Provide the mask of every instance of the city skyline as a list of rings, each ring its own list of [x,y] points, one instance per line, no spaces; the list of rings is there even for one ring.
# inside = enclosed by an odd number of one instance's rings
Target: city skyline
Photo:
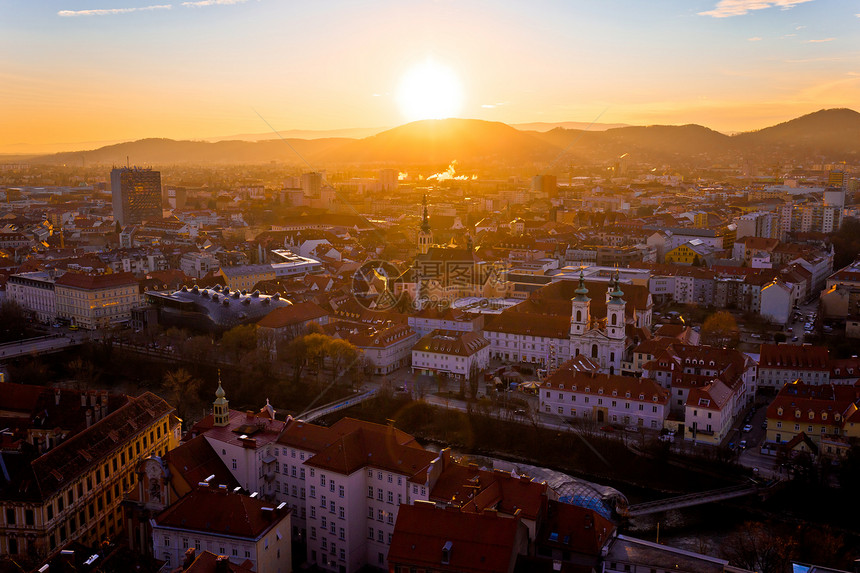
[[[457,116],[510,123],[572,121],[644,125],[697,123],[724,132],[754,130],[824,108],[847,107],[860,100],[858,5],[818,0],[711,0],[650,3],[616,2],[605,4],[542,2],[536,5],[429,2],[332,3],[301,6],[267,0],[207,0],[195,2],[128,0],[82,2],[53,0],[42,3],[1,2],[0,73],[0,121],[4,126],[0,153],[49,148],[56,144],[100,144],[151,137],[205,139],[277,129],[326,130],[394,126],[425,117]]]

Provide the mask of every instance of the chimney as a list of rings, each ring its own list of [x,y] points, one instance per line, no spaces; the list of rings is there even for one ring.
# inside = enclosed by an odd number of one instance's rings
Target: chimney
[[[100,401],[102,405],[104,412],[102,412],[106,415],[107,414],[108,398],[109,394],[107,390],[101,390],[100,393]]]
[[[192,547],[186,550],[182,568],[184,570],[191,566],[194,561],[196,557],[196,549]]]
[[[216,558],[214,573],[230,573],[229,559],[227,556],[221,555]]]
[[[86,393],[81,393],[81,407],[83,408],[87,406],[87,398]]]
[[[96,404],[97,396],[95,391],[88,391],[88,393],[90,401],[90,406],[95,406]]]
[[[92,425],[93,421],[93,417],[92,410],[88,409],[86,411],[86,427],[90,427]]]
[[[254,419],[254,411],[252,410],[246,410],[246,419],[249,421],[253,421]]]
[[[61,390],[59,389],[55,389],[54,396],[55,394],[55,405],[58,406],[60,405],[61,394]]]

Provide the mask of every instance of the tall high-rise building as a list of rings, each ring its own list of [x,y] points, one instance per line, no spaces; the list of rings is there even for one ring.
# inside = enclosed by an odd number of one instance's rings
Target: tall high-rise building
[[[111,172],[111,178],[112,200],[114,217],[121,225],[138,224],[148,220],[162,219],[162,196],[160,172],[149,169],[133,168],[114,168]]]

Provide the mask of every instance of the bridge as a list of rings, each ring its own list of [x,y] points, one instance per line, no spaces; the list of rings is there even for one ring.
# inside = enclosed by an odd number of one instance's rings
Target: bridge
[[[371,398],[376,394],[378,390],[374,388],[358,395],[349,397],[329,404],[324,405],[309,411],[297,418],[303,421],[309,422],[334,412],[351,407]]]
[[[0,345],[0,360],[10,359],[27,356],[59,352],[67,348],[81,344],[81,340],[76,338],[59,335],[48,335],[7,343]]]
[[[758,493],[760,488],[755,484],[742,485],[744,484],[720,489],[690,494],[649,502],[631,505],[623,515],[629,517],[633,517],[714,502],[741,497]]]

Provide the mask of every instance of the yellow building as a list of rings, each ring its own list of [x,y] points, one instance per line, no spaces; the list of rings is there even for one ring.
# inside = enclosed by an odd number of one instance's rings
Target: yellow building
[[[218,273],[224,278],[226,285],[232,290],[251,291],[259,282],[273,280],[277,277],[273,265],[243,265],[232,267],[222,267]]]
[[[56,306],[57,316],[69,320],[71,324],[88,329],[98,329],[128,322],[131,317],[131,310],[140,303],[140,285],[132,273],[119,273],[100,275],[89,275],[71,272],[67,272],[56,280],[55,285]]]
[[[117,538],[124,529],[121,502],[125,490],[134,485],[136,478],[135,469],[139,461],[151,455],[162,455],[177,444],[179,439],[179,421],[171,416],[174,409],[160,397],[148,392],[136,398],[121,397],[122,405],[110,412],[110,406],[116,404],[116,396],[109,400],[105,394],[81,396],[78,413],[83,426],[78,432],[40,454],[32,448],[20,448],[14,465],[7,463],[4,468],[9,486],[0,491],[0,554],[10,555],[14,558],[44,560],[54,555],[66,544],[75,541],[91,546],[104,540]],[[4,401],[2,396],[20,393],[3,390],[0,394],[0,405]],[[75,412],[65,411],[64,416],[74,416]],[[61,403],[61,395],[57,394],[57,405]]]
[[[849,446],[849,439],[860,437],[860,403],[854,386],[833,384],[817,385],[810,385],[796,381],[784,386],[767,410],[767,428],[766,441],[777,446],[797,442],[798,436],[804,433],[819,450],[820,454],[835,457],[843,456]]]
[[[713,253],[713,249],[709,247],[702,241],[698,239],[693,239],[667,252],[665,258],[665,263],[685,265],[705,264],[706,258]]]

